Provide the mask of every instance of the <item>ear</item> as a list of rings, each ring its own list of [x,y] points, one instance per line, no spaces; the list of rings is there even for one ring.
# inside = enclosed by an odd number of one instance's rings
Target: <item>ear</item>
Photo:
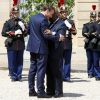
[[[44,11],[48,14],[48,10]]]

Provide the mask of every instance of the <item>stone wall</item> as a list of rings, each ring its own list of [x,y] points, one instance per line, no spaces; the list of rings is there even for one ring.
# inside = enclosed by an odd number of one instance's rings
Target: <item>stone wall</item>
[[[12,2],[12,0],[0,0],[0,32],[1,33],[2,28],[4,23],[9,17],[9,13],[11,8]],[[5,38],[2,37],[1,34],[0,35],[0,54],[2,51],[2,53],[6,51],[5,47],[4,46],[4,42]]]

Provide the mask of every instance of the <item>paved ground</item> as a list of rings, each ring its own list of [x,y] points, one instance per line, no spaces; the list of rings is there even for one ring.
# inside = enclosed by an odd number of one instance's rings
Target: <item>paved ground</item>
[[[95,81],[95,79],[89,79],[87,78],[87,74],[85,73],[72,73],[72,80],[71,78],[72,82],[70,83],[64,83],[64,97],[62,98],[58,98],[57,100],[100,100],[100,83],[99,81]],[[23,76],[23,82],[17,82],[15,83],[11,82],[8,76],[8,71],[0,70],[0,100],[40,100],[35,97],[28,97],[28,86],[27,77],[28,71],[24,71]],[[57,99],[52,98],[50,99],[49,98],[48,100],[56,100]],[[44,100],[48,99],[45,99],[41,99]]]

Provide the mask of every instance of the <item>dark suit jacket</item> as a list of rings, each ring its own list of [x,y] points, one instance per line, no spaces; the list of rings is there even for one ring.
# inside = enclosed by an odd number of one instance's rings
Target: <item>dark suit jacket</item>
[[[65,48],[64,47],[64,44],[64,42],[59,42],[59,38],[58,40],[57,37],[59,37],[60,33],[61,34],[65,36],[67,28],[68,29],[64,23],[64,21],[60,19],[59,19],[53,23],[50,27],[51,30],[55,32],[56,32],[56,33],[55,37],[52,37],[56,39],[53,39],[53,41],[51,40],[49,40],[49,49],[53,50],[58,48],[60,46],[58,45],[63,45],[62,47],[64,48],[62,48],[61,49]]]
[[[49,24],[48,21],[45,16],[41,13],[36,15],[35,15],[31,17],[29,23],[28,28],[29,38],[27,47],[27,51],[40,54],[48,54],[48,48],[47,39],[45,38],[44,31],[49,28]]]

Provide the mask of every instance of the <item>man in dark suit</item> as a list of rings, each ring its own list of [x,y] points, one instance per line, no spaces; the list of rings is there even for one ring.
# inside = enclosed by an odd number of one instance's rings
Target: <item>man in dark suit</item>
[[[48,58],[47,69],[46,73],[47,71],[47,94],[51,96],[54,96],[55,98],[62,97],[63,95],[63,88],[62,73],[62,69],[63,69],[61,65],[61,60],[63,56],[64,45],[64,41],[60,41],[55,39],[54,41],[49,40],[48,43],[49,47],[48,45],[49,49],[49,53]],[[58,14],[54,14],[56,15],[54,16],[53,17],[54,22],[53,23],[50,27],[51,30],[56,32],[56,36],[60,36],[62,34],[65,38],[65,34],[67,29],[66,25],[65,25],[63,20],[60,18],[58,18]]]
[[[28,27],[29,39],[27,47],[27,51],[31,52],[30,53],[31,59],[30,57],[31,63],[28,77],[29,87],[29,96],[35,96],[37,95],[38,98],[47,98],[50,96],[46,95],[46,94],[44,90],[45,89],[44,85],[44,81],[46,68],[47,63],[48,51],[48,47],[47,38],[49,38],[49,36],[46,36],[46,31],[46,30],[50,28],[49,27],[48,18],[51,18],[53,15],[55,11],[55,9],[51,6],[48,5],[43,7],[43,12],[42,12],[31,17],[29,23]],[[35,91],[34,85],[35,81],[35,76],[37,73],[37,94]],[[51,32],[49,29],[49,32],[47,32],[48,33],[51,35],[56,33],[55,32]],[[52,39],[52,36],[50,36],[50,39]]]

